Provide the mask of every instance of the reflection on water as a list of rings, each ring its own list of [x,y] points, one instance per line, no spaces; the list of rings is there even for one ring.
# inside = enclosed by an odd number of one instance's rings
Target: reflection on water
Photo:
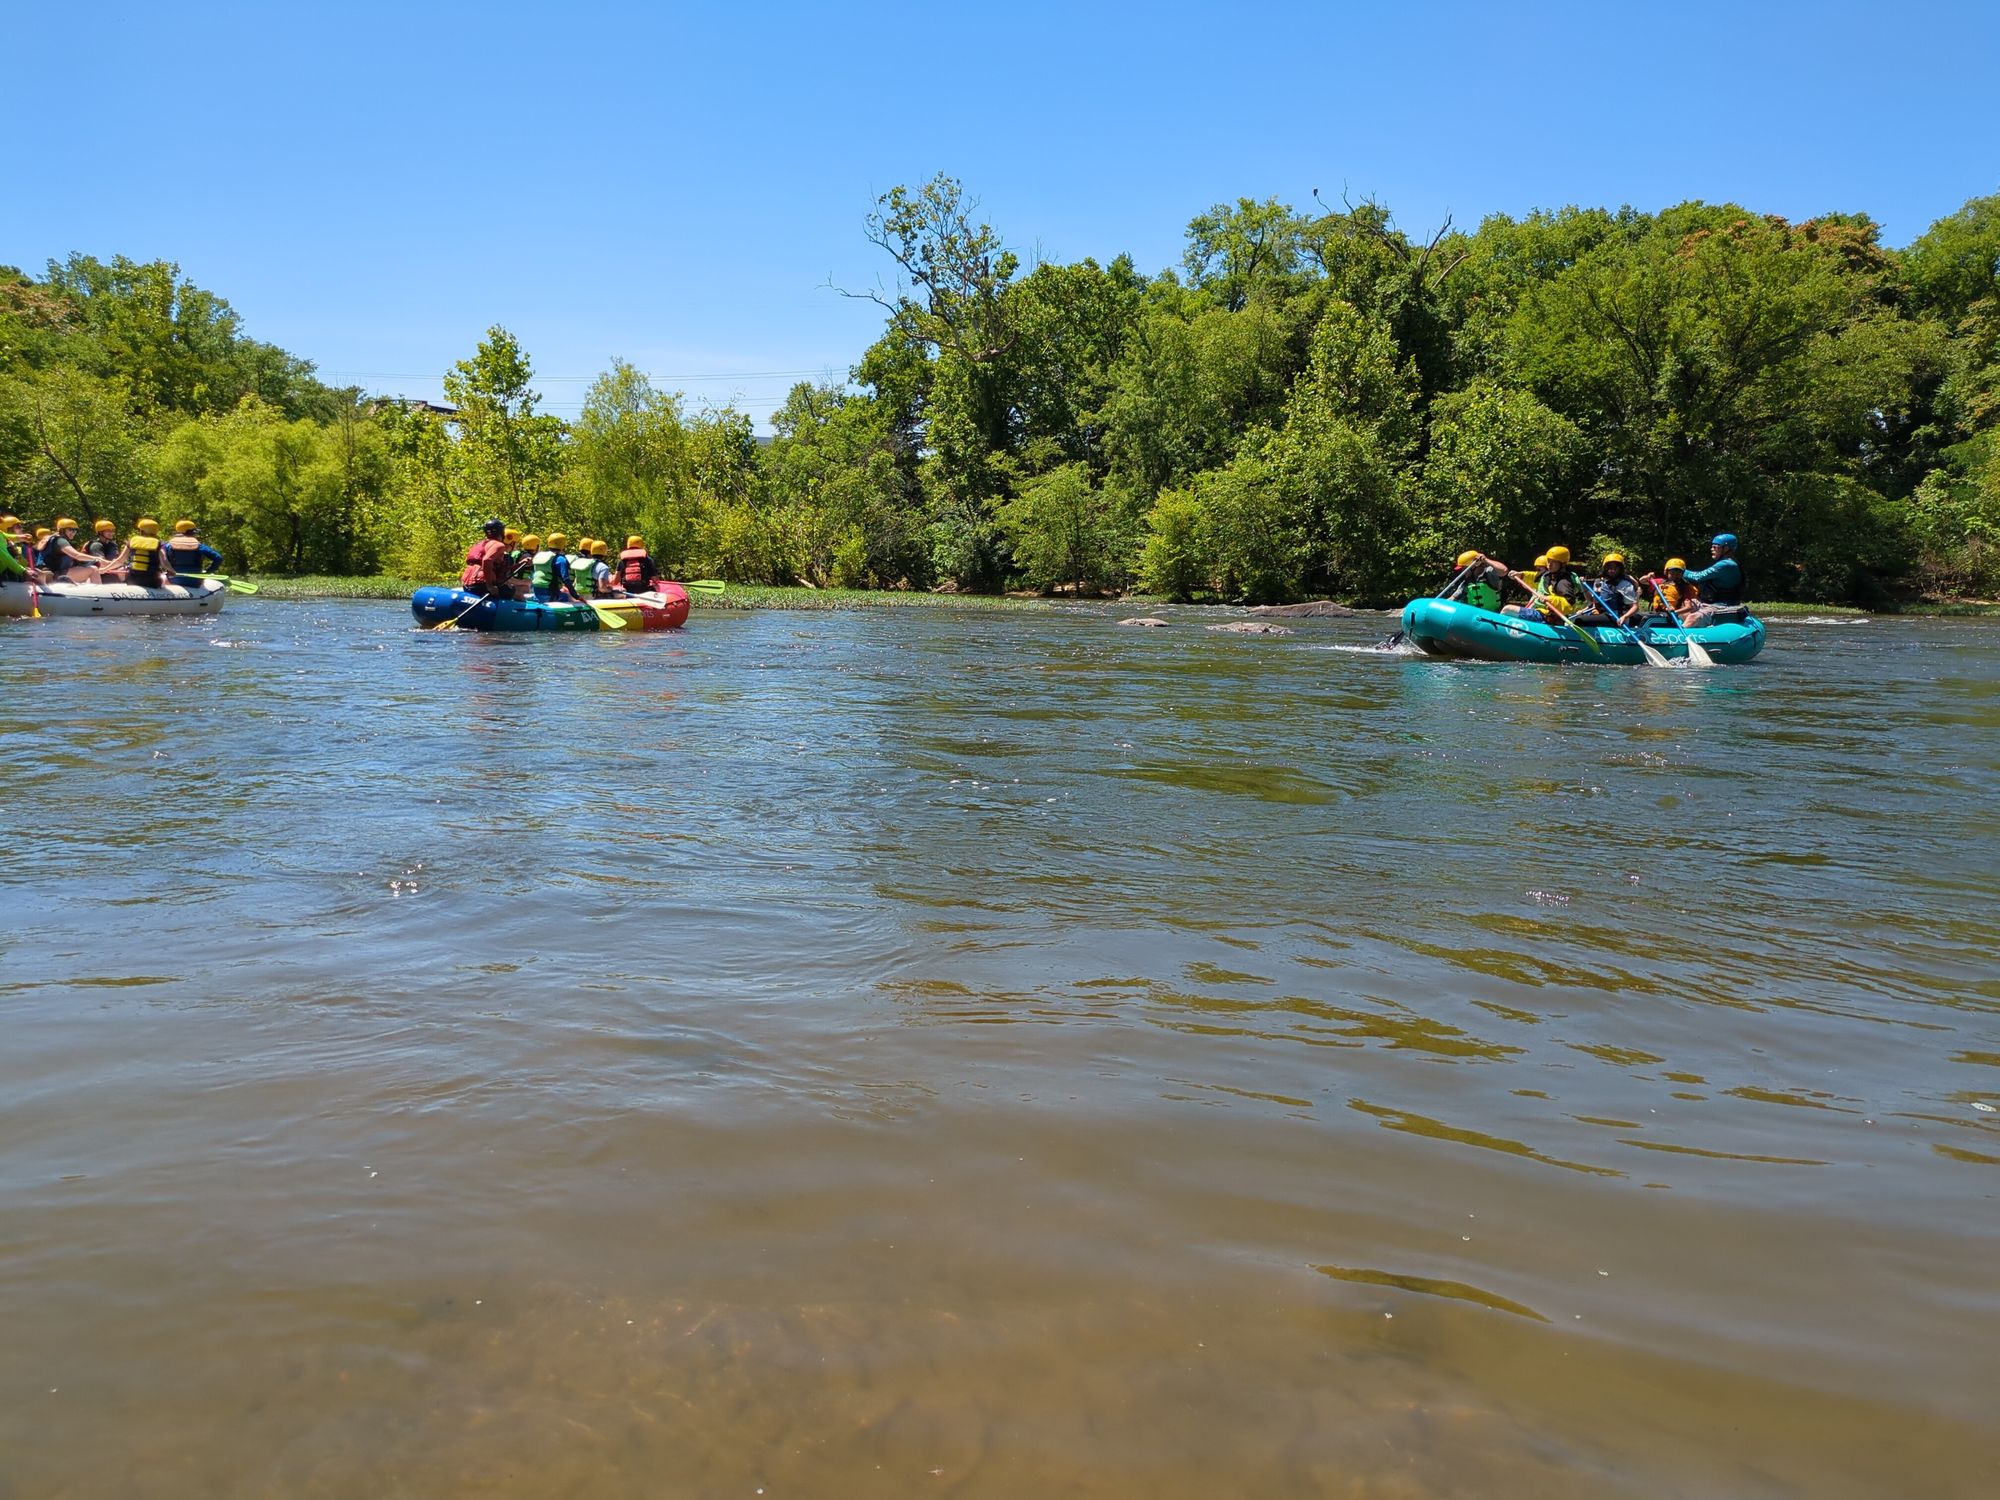
[[[1285,639],[1117,629],[1106,612],[702,616],[679,638],[507,640],[413,633],[393,606],[239,604],[218,621],[50,621],[0,631],[16,682],[57,661],[71,693],[59,718],[17,693],[0,710],[0,773],[20,834],[0,849],[0,1495],[1324,1495],[1984,1494],[2000,1474],[2000,981],[1991,959],[2000,784],[2000,632],[1959,624],[1778,625],[1762,663],[1708,673],[1485,668],[1368,651],[1380,621],[1307,622]]]

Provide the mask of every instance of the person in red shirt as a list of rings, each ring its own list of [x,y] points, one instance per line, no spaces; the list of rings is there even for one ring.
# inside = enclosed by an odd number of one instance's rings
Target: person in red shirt
[[[510,592],[510,569],[504,537],[504,524],[495,518],[483,524],[483,539],[468,549],[460,580],[460,588],[485,595],[500,595]]]

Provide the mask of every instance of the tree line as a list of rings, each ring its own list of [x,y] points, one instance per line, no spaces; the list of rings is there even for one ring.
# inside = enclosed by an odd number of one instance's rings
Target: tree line
[[[1127,257],[1025,266],[952,178],[885,193],[864,224],[886,270],[871,290],[884,325],[844,382],[794,386],[762,444],[742,411],[691,407],[621,360],[597,378],[573,422],[541,412],[528,354],[499,326],[443,377],[448,410],[326,386],[304,359],[245,336],[235,311],[166,264],[73,255],[38,277],[0,268],[0,498],[22,516],[192,516],[238,571],[436,574],[451,567],[482,519],[617,538],[637,528],[671,571],[743,581],[886,588],[1138,590],[1177,598],[1261,602],[1315,595],[1391,603],[1420,588],[1467,545],[1522,563],[1553,540],[1654,563],[1722,528],[1739,533],[1759,597],[1855,601],[2000,595],[2000,198],[1975,198],[1898,251],[1865,214],[1830,214],[1804,223],[1696,201],[1657,212],[1571,208],[1411,236],[1379,205],[1238,200],[1194,217],[1180,266],[1144,274]]]

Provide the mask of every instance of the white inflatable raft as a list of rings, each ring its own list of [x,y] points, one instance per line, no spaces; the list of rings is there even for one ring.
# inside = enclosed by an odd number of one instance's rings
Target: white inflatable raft
[[[73,584],[61,582],[32,586],[18,580],[0,583],[0,616],[29,616],[37,605],[45,617],[75,617],[101,615],[212,614],[221,609],[229,591],[223,583],[213,580],[151,588],[128,584]]]

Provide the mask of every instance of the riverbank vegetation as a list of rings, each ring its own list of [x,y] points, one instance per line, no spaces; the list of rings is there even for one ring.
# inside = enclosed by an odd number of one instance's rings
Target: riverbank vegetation
[[[883,259],[882,325],[844,385],[797,385],[760,444],[743,412],[692,407],[622,360],[599,376],[574,422],[542,412],[528,353],[500,326],[444,377],[444,408],[324,385],[303,358],[247,337],[233,308],[168,265],[74,255],[38,276],[0,270],[0,502],[26,517],[192,516],[236,572],[433,578],[450,571],[484,517],[613,539],[640,529],[672,573],[760,585],[889,590],[1134,589],[1169,598],[1256,602],[1320,595],[1384,604],[1434,582],[1463,545],[1521,562],[1555,539],[1583,553],[1616,545],[1644,566],[1693,549],[1715,528],[1739,532],[1756,598],[1867,603],[2000,594],[2000,195],[1973,200],[1899,251],[1860,213],[1793,223],[1732,205],[1684,204],[1658,212],[1572,208],[1413,235],[1378,205],[1236,201],[1194,216],[1180,266],[1146,272],[1124,257],[1024,265],[951,179],[883,196],[864,226]]]

